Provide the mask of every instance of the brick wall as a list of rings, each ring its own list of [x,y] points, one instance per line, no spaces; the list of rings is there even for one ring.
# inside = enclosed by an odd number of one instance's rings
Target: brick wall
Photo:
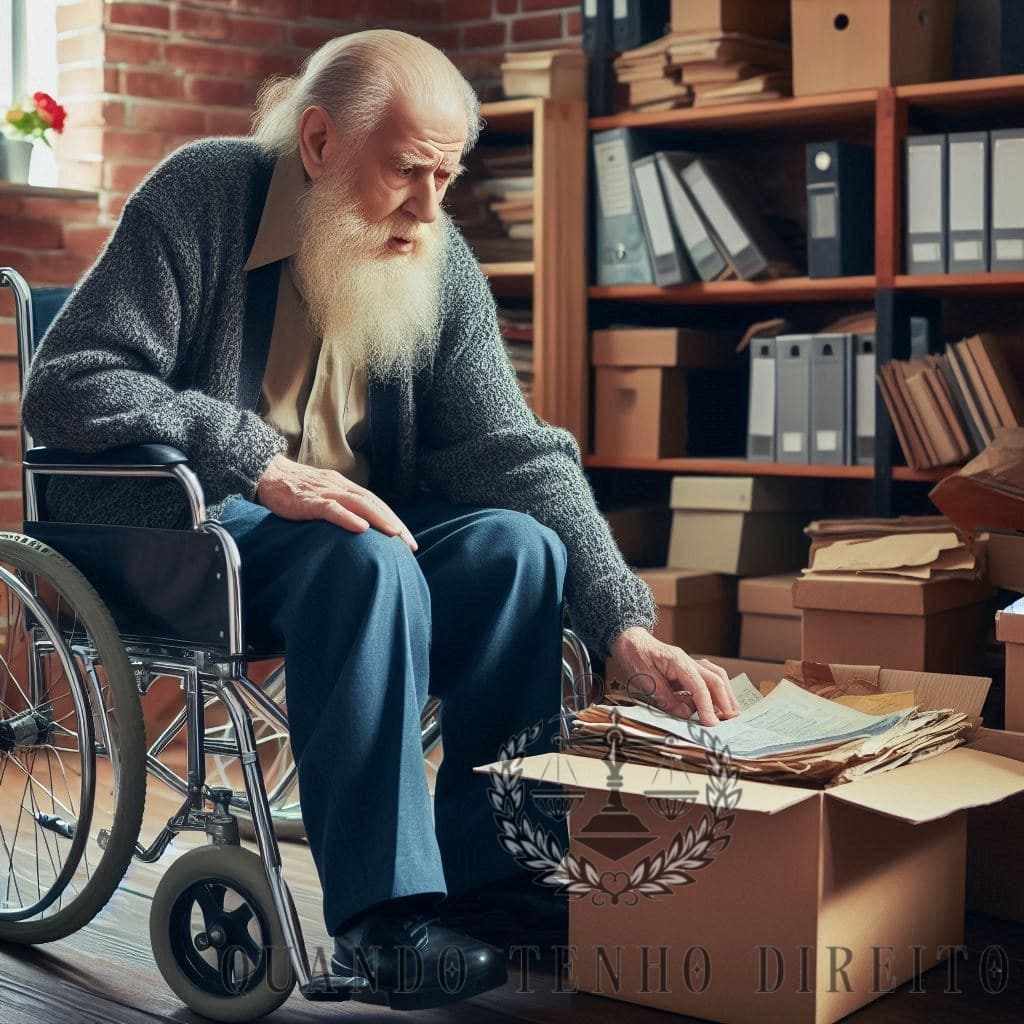
[[[185,142],[210,135],[247,133],[258,86],[269,75],[294,73],[309,53],[336,35],[368,27],[398,27],[429,39],[448,53],[487,100],[497,96],[502,54],[508,48],[537,49],[579,42],[579,4],[547,0],[287,0],[58,0],[59,99],[68,110],[67,129],[55,142],[61,188],[89,190],[94,196],[71,198],[9,188],[0,192],[0,265],[17,267],[33,285],[73,285],[91,266],[118,219],[127,197],[158,160]],[[18,388],[12,302],[8,289],[0,290],[0,528],[15,528],[21,519],[17,424]]]

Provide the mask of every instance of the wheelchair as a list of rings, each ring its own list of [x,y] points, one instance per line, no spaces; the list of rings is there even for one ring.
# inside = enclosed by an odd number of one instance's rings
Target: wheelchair
[[[302,835],[295,767],[289,752],[283,665],[259,682],[250,677],[250,663],[284,656],[244,635],[239,554],[231,536],[206,514],[201,486],[182,453],[165,445],[142,444],[91,455],[36,447],[22,428],[25,515],[22,534],[0,533],[0,852],[9,865],[0,906],[0,941],[35,945],[62,938],[89,924],[113,895],[133,859],[155,863],[180,832],[204,832],[210,842],[180,855],[154,890],[149,935],[158,967],[169,987],[196,1013],[224,1022],[256,1019],[282,1005],[295,986],[310,1000],[345,1000],[365,986],[365,980],[312,973],[296,909],[284,877],[278,838]],[[169,530],[77,525],[46,520],[44,482],[51,475],[166,478],[177,482],[189,501],[191,529]],[[20,375],[23,380],[36,346],[72,291],[68,288],[30,288],[18,271],[0,266],[0,286],[13,291]],[[563,621],[561,736],[567,737],[571,714],[592,702],[594,680],[586,647]],[[176,680],[183,693],[182,707],[151,744],[146,738],[141,702],[155,683]],[[183,802],[148,846],[140,842],[148,774],[176,790]],[[440,738],[440,702],[431,697],[421,718],[424,753],[429,755]],[[184,738],[186,769],[166,763],[170,745]],[[240,833],[254,839],[258,854],[240,845]]]

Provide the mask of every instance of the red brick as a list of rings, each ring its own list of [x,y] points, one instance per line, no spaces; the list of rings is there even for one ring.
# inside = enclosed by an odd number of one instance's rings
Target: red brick
[[[63,244],[63,234],[59,224],[51,221],[33,219],[22,217],[10,217],[0,222],[0,244],[39,250],[61,248]]]
[[[164,155],[163,144],[165,135],[155,132],[109,129],[102,132],[102,152],[105,159],[128,158],[140,159],[145,158],[156,162]]]
[[[20,460],[22,455],[21,448],[21,441],[19,433],[14,430],[0,430],[0,458],[7,460]]]
[[[459,49],[459,30],[456,26],[448,28],[426,28],[416,34],[444,52],[448,53]]]
[[[165,49],[166,57],[169,64],[184,71],[211,74],[237,73],[240,69],[239,58],[245,51],[222,46],[178,43],[168,43]]]
[[[309,17],[330,20],[342,20],[367,14],[365,0],[309,0]],[[261,10],[261,13],[271,14],[275,12]],[[259,1],[257,0],[250,0],[250,5]]]
[[[67,121],[68,126],[104,125],[113,126],[120,126],[124,124],[125,116],[125,104],[120,101],[111,101],[99,99],[72,100],[65,104],[68,116]]]
[[[21,198],[17,195],[0,195],[0,217],[5,217],[14,216],[20,213],[22,208],[21,203]]]
[[[125,204],[130,194],[126,193],[115,194],[109,193],[105,196],[106,206],[106,215],[110,220],[115,221],[119,220]]]
[[[283,22],[257,18],[235,17],[230,20],[228,37],[232,42],[253,45],[280,45],[284,43],[285,35],[285,26]]]
[[[98,162],[72,161],[64,161],[59,164],[58,173],[60,187],[93,190],[98,190],[102,184],[102,165]]]
[[[95,259],[110,236],[111,228],[107,226],[69,226],[64,229],[66,248],[83,254],[91,253]]]
[[[206,133],[210,135],[248,135],[250,128],[250,112],[246,110],[226,110],[208,110],[206,117]]]
[[[6,491],[11,491],[20,490],[22,483],[22,469],[19,451],[19,456],[17,461],[6,461],[0,462],[0,488]]]
[[[251,51],[241,51],[241,74],[262,78],[274,75],[292,75],[298,70],[299,60],[295,58]]]
[[[104,176],[103,188],[115,191],[133,191],[152,169],[153,165],[151,161],[107,161],[104,165]]]
[[[487,18],[492,15],[492,0],[446,0],[444,7],[444,16],[446,20],[457,21],[463,21]]]
[[[189,75],[185,80],[185,96],[188,100],[206,105],[239,106],[252,106],[256,85],[250,82],[220,78],[207,78]]]
[[[163,45],[160,41],[126,33],[110,31],[106,34],[105,53],[107,63],[121,63],[144,66],[163,60]]]
[[[57,44],[57,56],[59,64],[66,65],[86,61],[94,61],[102,58],[104,51],[104,34],[98,29],[59,38]]]
[[[462,28],[462,48],[467,49],[472,49],[505,45],[506,39],[506,23],[498,21],[467,25]]]
[[[18,393],[20,389],[20,384],[17,359],[10,356],[0,356],[0,394]],[[0,482],[0,490],[7,490],[12,489]]]
[[[525,12],[541,10],[563,9],[570,8],[574,6],[578,9],[579,5],[575,5],[565,2],[565,0],[521,0],[522,10]]]
[[[170,26],[174,32],[188,37],[212,40],[222,40],[228,37],[230,22],[228,17],[222,13],[175,6]]]
[[[95,262],[95,257],[91,254],[85,255],[68,250],[46,251],[36,254],[36,279],[38,283],[49,284],[73,284],[82,278]]]
[[[37,219],[50,219],[58,222],[82,224],[95,223],[98,215],[98,203],[93,199],[61,199],[37,196],[27,196],[22,198],[22,210],[25,215]]]
[[[118,2],[116,0],[107,7],[107,25],[122,25],[127,27],[166,31],[170,30],[170,6],[165,3],[140,3]]]
[[[325,26],[321,27],[306,25],[295,25],[290,28],[290,38],[291,44],[302,49],[311,51],[316,49],[340,34],[337,28]]]
[[[197,136],[203,134],[205,123],[204,114],[202,110],[184,106],[171,106],[159,103],[147,103],[139,102],[134,104],[131,113],[131,127],[149,131],[168,132]]]
[[[562,33],[562,18],[560,14],[551,14],[519,18],[512,23],[512,38],[513,42],[555,39],[560,38]]]
[[[566,20],[566,35],[572,37],[581,36],[583,28],[583,21],[581,11],[575,10],[568,13]]]
[[[98,28],[103,26],[103,0],[81,0],[81,2],[57,6],[56,11],[57,28],[58,34],[90,28]]]
[[[157,99],[167,101],[185,99],[184,77],[171,71],[146,71],[126,68],[121,75],[121,94],[135,98]]]
[[[9,318],[0,320],[0,353],[7,355],[16,353],[17,349],[17,333],[14,320]],[[4,436],[0,433],[0,440]]]
[[[496,5],[496,13],[501,14],[507,14],[516,13],[518,5],[518,0],[497,0]]]

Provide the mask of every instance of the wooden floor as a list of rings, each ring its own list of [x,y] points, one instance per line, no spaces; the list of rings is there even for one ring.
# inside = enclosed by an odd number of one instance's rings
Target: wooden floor
[[[196,1022],[203,1020],[186,1010],[164,983],[155,966],[148,942],[148,914],[153,888],[172,858],[203,839],[179,839],[157,865],[133,864],[114,898],[92,924],[68,939],[37,948],[0,947],[0,1024],[138,1024],[155,1021]],[[961,971],[962,994],[945,994],[946,970],[942,965],[923,977],[924,994],[903,989],[846,1018],[858,1024],[942,1024],[946,1022],[1018,1024],[1024,1020],[1024,927],[980,918],[969,920],[969,957]],[[312,1004],[296,993],[270,1020],[277,1024],[302,1024],[337,1019],[353,1022],[390,1018],[407,1023],[449,1021],[458,1024],[507,1024],[513,1022],[581,1021],[595,1024],[652,1024],[689,1019],[595,996],[557,991],[548,949],[548,968],[531,970],[531,993],[519,992],[518,960],[510,963],[510,983],[504,988],[440,1010],[396,1016],[387,1010],[356,1003]],[[283,848],[287,876],[303,921],[305,940],[312,958],[317,947],[331,950],[320,915],[319,894],[310,854],[304,844],[286,843]],[[982,951],[992,943],[1004,947],[1010,959],[1009,983],[1001,995],[988,995],[983,990],[978,966]],[[154,835],[170,803],[158,796],[159,784],[152,783],[144,839]]]

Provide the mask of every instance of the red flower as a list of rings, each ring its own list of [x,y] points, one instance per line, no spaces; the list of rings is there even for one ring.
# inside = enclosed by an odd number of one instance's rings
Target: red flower
[[[63,131],[66,115],[65,108],[45,92],[37,92],[32,96],[41,117],[59,134]]]

